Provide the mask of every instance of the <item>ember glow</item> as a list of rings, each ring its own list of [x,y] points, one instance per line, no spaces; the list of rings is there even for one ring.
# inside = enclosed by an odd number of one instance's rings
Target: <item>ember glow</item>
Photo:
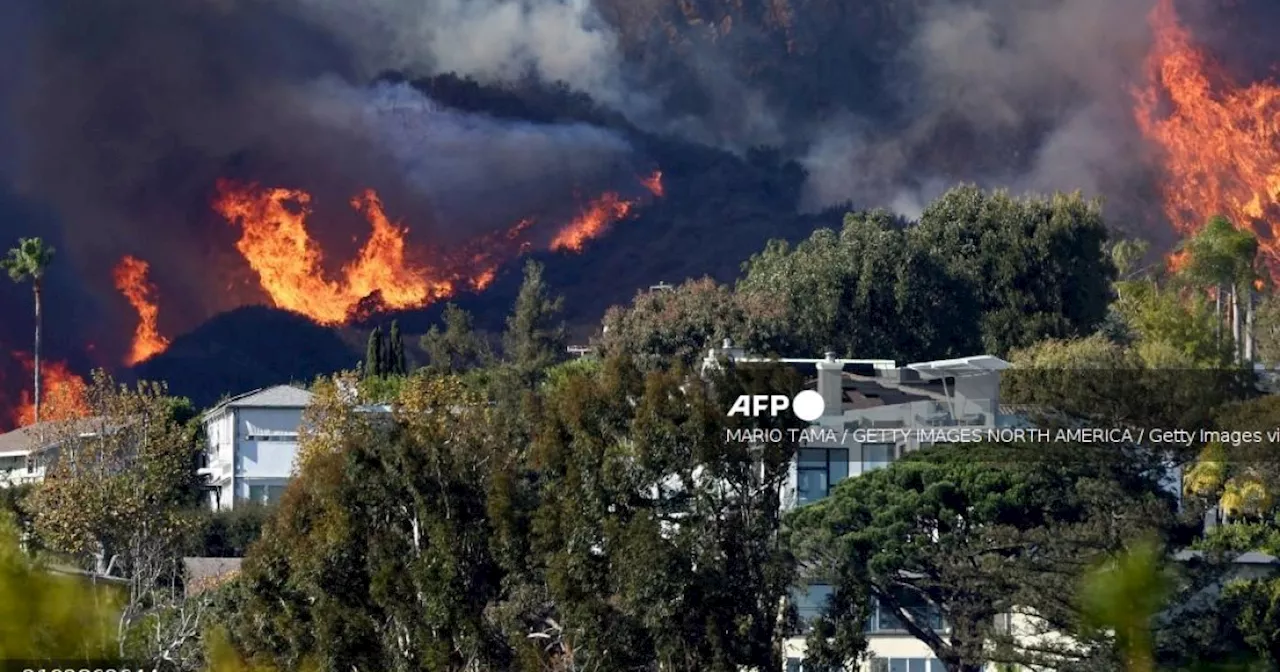
[[[1155,33],[1155,44],[1147,59],[1148,84],[1136,93],[1135,118],[1144,135],[1163,149],[1164,172],[1163,197],[1165,214],[1183,236],[1196,232],[1213,215],[1223,214],[1238,226],[1250,227],[1258,233],[1262,255],[1274,277],[1280,277],[1280,239],[1274,226],[1280,221],[1280,85],[1269,80],[1240,87],[1229,81],[1222,69],[1196,46],[1189,31],[1179,23],[1172,0],[1160,0],[1149,17]]]
[[[664,195],[664,187],[662,181],[662,172],[658,169],[650,177],[641,179],[641,183],[657,198],[662,198]]]
[[[65,362],[41,360],[41,422],[65,420],[89,416],[89,407],[87,399],[88,382],[69,369]],[[15,426],[26,426],[34,423],[35,412],[32,390],[24,389],[21,394],[20,402],[14,410],[11,420]],[[34,361],[30,354],[25,352],[13,352],[13,356],[20,360],[29,375],[34,373]]]
[[[112,272],[116,288],[125,296],[138,314],[139,321],[135,331],[131,349],[126,361],[127,365],[134,365],[164,351],[169,345],[168,339],[160,335],[157,328],[158,308],[155,296],[156,290],[148,278],[149,264],[131,256],[125,256]]]

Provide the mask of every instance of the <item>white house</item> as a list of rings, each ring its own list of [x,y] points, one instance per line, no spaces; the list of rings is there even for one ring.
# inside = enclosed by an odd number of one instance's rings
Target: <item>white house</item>
[[[0,435],[0,488],[39,483],[44,480],[46,474],[54,465],[58,458],[61,446],[68,441],[77,441],[107,433],[118,431],[122,425],[109,423],[102,416],[68,420],[48,421],[22,427]]]
[[[209,501],[211,509],[233,509],[237,502],[250,501],[265,503],[277,501],[292,475],[298,450],[298,433],[304,410],[313,402],[311,393],[298,387],[280,385],[251,392],[223,401],[201,416],[207,442],[200,471],[210,492]]]
[[[721,348],[711,350],[704,362],[704,370],[725,359],[740,363],[783,363],[814,379],[824,402],[824,414],[810,424],[834,431],[835,443],[810,442],[802,445],[793,461],[780,506],[786,510],[822,499],[839,481],[885,466],[911,452],[935,442],[947,432],[984,430],[1021,424],[1019,417],[1000,412],[1000,374],[1012,365],[990,355],[898,365],[894,360],[839,359],[830,354],[821,359],[770,359],[751,355],[727,342]],[[861,672],[942,672],[943,667],[926,644],[909,634],[893,614],[876,608],[867,625],[869,659],[862,662]],[[819,615],[832,591],[830,585],[810,584],[794,592],[793,599],[802,623]],[[803,635],[790,638],[785,644],[786,672],[809,672],[804,670],[805,644]],[[937,611],[921,603],[919,615],[946,627]]]

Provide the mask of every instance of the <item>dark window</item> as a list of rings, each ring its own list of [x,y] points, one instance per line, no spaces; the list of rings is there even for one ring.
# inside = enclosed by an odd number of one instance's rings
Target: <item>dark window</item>
[[[797,495],[799,504],[807,504],[827,496],[832,486],[848,477],[849,450],[842,448],[806,448],[799,451],[797,463]]]
[[[895,448],[894,444],[888,443],[869,443],[862,445],[862,460],[864,472],[886,467],[893,461],[895,453]]]

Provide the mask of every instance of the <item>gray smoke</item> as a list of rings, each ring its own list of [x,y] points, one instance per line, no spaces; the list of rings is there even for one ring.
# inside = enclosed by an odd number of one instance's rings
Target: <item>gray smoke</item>
[[[1083,0],[1072,2],[1028,2],[1016,0],[985,0],[969,4],[939,1],[927,9],[901,61],[904,80],[897,89],[908,118],[891,129],[843,117],[819,129],[803,163],[810,172],[805,205],[814,209],[851,200],[861,206],[892,207],[909,216],[918,216],[921,206],[958,179],[1022,191],[1081,190],[1106,197],[1140,168],[1128,94],[1150,40],[1145,18],[1153,0]],[[937,147],[956,144],[956,137],[975,138],[969,156],[961,162],[929,161]],[[1026,138],[1034,138],[1032,155],[1014,153],[1010,147],[1027,145]]]

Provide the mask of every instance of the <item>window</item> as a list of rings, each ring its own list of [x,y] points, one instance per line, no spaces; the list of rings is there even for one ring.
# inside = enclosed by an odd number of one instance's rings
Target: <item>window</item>
[[[274,504],[278,502],[284,491],[285,485],[250,485],[248,500],[249,501],[261,504]]]
[[[297,442],[298,438],[297,434],[280,434],[258,435],[251,434],[244,437],[249,441],[272,442]]]
[[[826,609],[830,598],[834,591],[832,585],[818,584],[813,584],[797,590],[794,597],[798,618],[807,629],[809,623],[820,616]]]
[[[946,672],[940,660],[929,658],[871,658],[871,672]]]
[[[898,597],[898,601],[913,619],[916,623],[924,625],[936,631],[944,630],[946,626],[940,611],[917,594],[905,593]],[[895,613],[888,607],[877,602],[872,610],[866,625],[866,632],[900,632],[905,631],[905,626]]]
[[[786,659],[786,672],[826,672],[826,671],[811,665],[806,665],[803,659],[799,658],[790,657]]]
[[[888,443],[869,443],[862,445],[862,460],[864,472],[886,467],[894,460],[895,448],[894,444]]]
[[[842,448],[805,448],[800,450],[797,465],[797,495],[799,504],[807,504],[827,496],[832,486],[848,477],[849,450]]]

